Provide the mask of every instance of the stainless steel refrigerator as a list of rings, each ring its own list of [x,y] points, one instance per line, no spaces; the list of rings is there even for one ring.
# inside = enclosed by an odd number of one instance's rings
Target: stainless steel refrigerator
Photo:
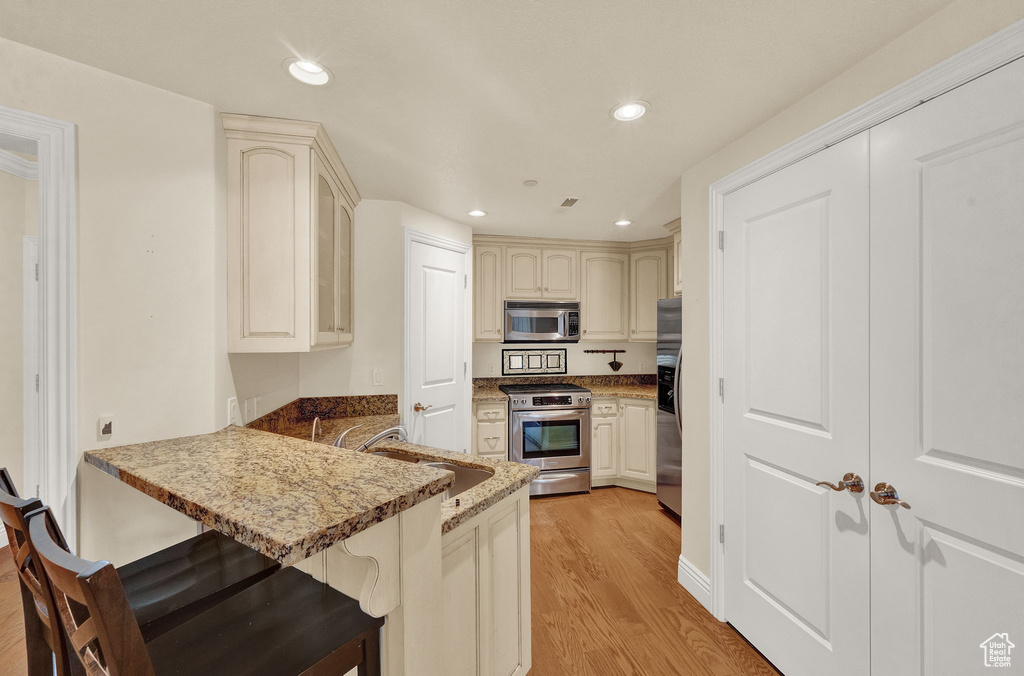
[[[657,387],[657,497],[660,503],[677,516],[681,516],[681,420],[676,397],[679,384],[679,368],[681,356],[681,298],[658,300]]]

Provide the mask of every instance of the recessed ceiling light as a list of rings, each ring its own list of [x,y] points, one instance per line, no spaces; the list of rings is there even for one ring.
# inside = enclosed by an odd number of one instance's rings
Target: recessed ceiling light
[[[538,181],[530,179],[531,180],[525,180],[523,183],[524,186],[531,187],[538,185]]]
[[[649,104],[643,101],[633,101],[621,104],[612,109],[611,114],[614,119],[621,121],[630,121],[635,120],[643,116],[649,108]]]
[[[468,212],[468,216],[469,215],[473,217],[482,217],[487,215],[487,212],[480,210],[472,210]]]
[[[617,226],[624,227],[631,225],[631,221],[629,220],[619,220],[615,222],[616,227]]]
[[[319,63],[297,58],[291,58],[286,60],[283,64],[291,76],[303,83],[317,86],[327,84],[331,78],[331,72]]]

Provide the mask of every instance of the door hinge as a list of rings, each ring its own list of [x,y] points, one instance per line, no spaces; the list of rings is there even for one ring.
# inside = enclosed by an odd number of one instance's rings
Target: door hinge
[[[37,497],[37,499],[40,495],[40,484],[36,484],[35,491],[35,497]]]
[[[35,374],[35,391],[39,393],[39,374]]]
[[[720,397],[724,402],[724,378],[720,378],[719,381],[719,393]]]
[[[720,543],[724,544],[725,540],[725,529],[724,524],[720,524],[719,533],[719,537]]]
[[[468,373],[468,362],[465,362],[464,360],[464,378]]]
[[[467,288],[468,288],[468,274],[465,274],[464,277],[464,289]]]
[[[718,247],[719,249],[724,251],[724,230],[720,230],[718,234]]]
[[[35,263],[34,267],[34,271],[35,281],[38,282],[39,280],[39,263]]]

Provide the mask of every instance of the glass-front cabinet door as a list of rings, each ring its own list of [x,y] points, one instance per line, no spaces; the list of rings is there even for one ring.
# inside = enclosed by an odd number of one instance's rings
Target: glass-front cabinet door
[[[314,345],[326,346],[344,342],[351,342],[352,334],[351,317],[352,305],[351,270],[352,218],[337,183],[320,158],[314,155],[316,175],[314,200],[315,216],[315,229],[313,259],[315,265],[314,278]]]

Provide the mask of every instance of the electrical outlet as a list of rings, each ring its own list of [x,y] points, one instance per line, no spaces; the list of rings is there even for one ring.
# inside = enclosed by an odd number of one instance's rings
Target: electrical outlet
[[[645,373],[647,368],[647,362],[643,360],[642,359],[639,363],[639,369],[640,373]]]
[[[227,405],[228,419],[227,424],[230,425],[243,426],[244,424],[242,418],[241,411],[237,397],[232,397],[227,400]]]
[[[112,423],[112,417],[101,417],[98,419],[97,430],[97,434],[98,440],[106,440],[111,438],[113,432]]]
[[[372,381],[374,386],[383,386],[384,382],[384,370],[380,368],[375,368],[372,372]]]
[[[496,364],[492,363],[488,364],[488,374],[494,376],[492,375],[497,375],[497,368]]]

